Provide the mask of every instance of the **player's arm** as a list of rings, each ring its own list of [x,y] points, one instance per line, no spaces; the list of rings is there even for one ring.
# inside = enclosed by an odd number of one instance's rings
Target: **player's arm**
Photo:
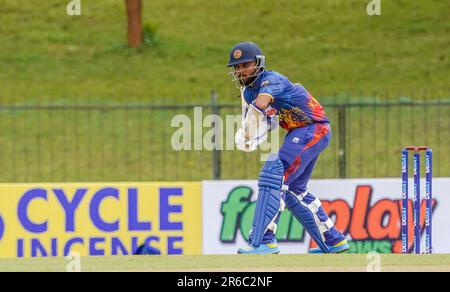
[[[269,106],[274,100],[273,96],[267,93],[263,93],[258,95],[253,104],[255,105],[255,107],[262,111],[266,110]]]

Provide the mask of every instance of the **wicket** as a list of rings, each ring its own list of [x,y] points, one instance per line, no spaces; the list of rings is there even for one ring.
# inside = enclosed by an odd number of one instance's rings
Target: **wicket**
[[[426,146],[409,146],[402,149],[402,202],[401,223],[402,253],[409,253],[409,230],[408,209],[409,205],[408,184],[409,175],[408,174],[408,159],[409,151],[413,151],[413,175],[414,179],[413,196],[413,210],[414,240],[413,247],[416,254],[420,254],[421,232],[421,206],[420,183],[420,155],[421,151],[425,151],[426,192],[425,225],[426,238],[425,239],[425,253],[429,254],[433,252],[432,245],[432,162],[432,149]]]

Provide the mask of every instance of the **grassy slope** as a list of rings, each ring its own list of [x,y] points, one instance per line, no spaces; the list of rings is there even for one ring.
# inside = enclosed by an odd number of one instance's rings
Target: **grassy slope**
[[[449,7],[446,1],[414,1],[404,0],[383,2],[381,17],[368,17],[365,11],[368,1],[360,0],[290,1],[286,0],[230,1],[191,0],[185,1],[152,1],[144,3],[144,20],[157,28],[159,43],[139,51],[125,48],[125,15],[123,1],[82,1],[82,17],[70,17],[65,14],[65,8],[61,1],[51,0],[38,4],[4,0],[0,6],[1,21],[0,30],[0,99],[2,103],[47,101],[70,102],[130,101],[139,102],[206,101],[212,88],[217,89],[222,100],[231,100],[236,94],[224,67],[230,47],[240,40],[253,40],[262,46],[271,67],[304,84],[317,96],[351,91],[369,94],[391,92],[397,94],[404,92],[415,97],[422,97],[419,88],[433,92],[432,97],[448,95],[450,80],[449,70],[450,62],[446,49],[450,46],[449,27],[446,15]]]
[[[88,271],[266,271],[270,272],[279,271],[367,271],[369,264],[375,264],[373,258],[363,254],[358,255],[277,255],[259,256],[218,255],[198,256],[153,256],[123,257],[119,256],[113,257],[91,257],[81,258],[81,271]],[[450,255],[380,255],[381,271],[450,271]],[[0,272],[5,271],[65,271],[68,261],[63,258],[49,258],[47,259],[0,259]]]
[[[158,44],[137,51],[125,47],[125,15],[123,2],[110,0],[98,2],[82,1],[82,17],[68,17],[60,0],[50,0],[40,4],[4,0],[0,6],[0,103],[131,103],[162,103],[209,102],[210,89],[217,88],[221,102],[235,102],[236,91],[224,67],[230,47],[240,40],[254,40],[264,47],[270,66],[303,83],[317,96],[339,95],[338,99],[344,98],[347,91],[359,96],[396,97],[399,93],[417,98],[449,97],[450,64],[446,50],[450,45],[449,26],[446,16],[448,5],[445,1],[383,1],[381,17],[368,17],[365,12],[366,0],[281,1],[212,1],[202,0],[145,2],[144,21],[157,27]],[[182,111],[140,112],[34,112],[6,111],[1,114],[0,156],[3,172],[1,182],[70,181],[135,181],[188,179],[195,180],[211,178],[211,153],[203,151],[175,152],[170,149],[170,138],[174,130],[170,126],[170,118]],[[437,175],[448,175],[447,165],[450,160],[448,128],[449,107],[435,110],[442,116],[437,121],[435,115],[414,117],[432,130],[429,134],[409,126],[414,115],[398,115],[396,111],[365,109],[360,112],[350,111],[346,125],[348,150],[348,177],[398,176],[398,149],[407,144],[430,144],[435,150]],[[258,155],[227,151],[222,154],[222,178],[256,178],[262,163],[242,163],[258,160]],[[315,174],[316,178],[337,177],[338,146],[337,131],[334,127],[335,135],[329,148],[320,159]],[[327,109],[335,127],[337,119],[335,110]],[[398,125],[399,118],[404,126]]]

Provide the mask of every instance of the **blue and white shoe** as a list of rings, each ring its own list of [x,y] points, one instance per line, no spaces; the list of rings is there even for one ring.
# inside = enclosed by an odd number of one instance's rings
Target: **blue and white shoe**
[[[270,243],[265,244],[261,244],[259,247],[255,247],[251,245],[249,245],[243,248],[239,248],[238,250],[238,254],[279,254],[280,252],[276,239]]]
[[[328,246],[330,253],[334,254],[347,252],[350,248],[350,247],[346,239],[345,239],[340,242],[334,245],[330,246]],[[319,248],[312,248],[314,249],[310,249],[309,252],[311,254],[324,254],[324,252]]]

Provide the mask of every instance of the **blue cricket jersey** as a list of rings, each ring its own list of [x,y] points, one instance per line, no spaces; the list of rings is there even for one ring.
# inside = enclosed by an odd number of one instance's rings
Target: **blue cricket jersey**
[[[256,99],[258,95],[265,94],[271,97],[272,101],[269,107],[264,111],[268,116],[279,115],[279,125],[288,131],[316,123],[330,123],[325,113],[324,109],[316,99],[301,85],[292,83],[286,77],[279,73],[274,71],[266,70],[259,77],[252,86],[245,87],[243,94],[246,102],[250,104]]]

